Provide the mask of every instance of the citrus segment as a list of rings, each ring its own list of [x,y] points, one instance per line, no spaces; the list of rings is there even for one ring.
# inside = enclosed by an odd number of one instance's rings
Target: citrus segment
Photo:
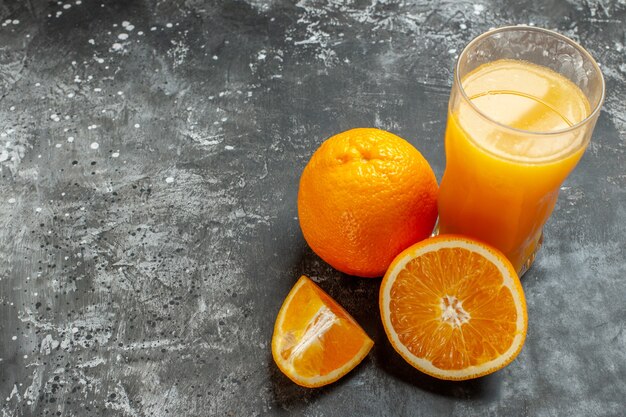
[[[272,341],[272,354],[279,369],[294,382],[305,387],[318,387],[335,381],[359,364],[373,346],[373,342],[351,316],[327,294],[306,276],[301,276],[286,298],[277,316]]]
[[[393,346],[404,359],[421,371],[442,379],[460,380],[473,378],[493,372],[505,366],[515,358],[520,351],[524,342],[527,328],[527,314],[524,294],[518,277],[510,262],[498,251],[484,244],[461,236],[444,235],[428,239],[412,246],[403,252],[393,261],[382,282],[380,293],[380,309],[385,330]]]

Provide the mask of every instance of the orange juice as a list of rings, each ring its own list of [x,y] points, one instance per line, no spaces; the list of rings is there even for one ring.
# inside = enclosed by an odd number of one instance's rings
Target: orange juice
[[[480,66],[466,75],[461,81],[466,100],[458,100],[458,105],[450,108],[445,139],[446,157],[446,169],[442,180],[439,198],[439,233],[458,233],[477,238],[498,248],[508,257],[519,272],[527,259],[533,255],[541,240],[543,226],[554,208],[561,183],[573,169],[583,154],[589,135],[569,128],[586,118],[590,113],[590,105],[585,95],[573,82],[548,68],[517,60],[500,59]]]

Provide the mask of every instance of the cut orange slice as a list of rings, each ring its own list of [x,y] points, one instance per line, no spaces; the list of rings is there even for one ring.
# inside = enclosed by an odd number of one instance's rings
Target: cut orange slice
[[[288,294],[277,316],[272,341],[272,355],[279,369],[296,384],[307,387],[318,387],[334,382],[350,371],[363,360],[373,346],[373,342],[351,316],[327,294],[306,276],[302,276]]]
[[[519,279],[512,265],[501,252],[484,244],[465,237],[450,235],[442,235],[419,242],[399,254],[391,264],[381,284],[379,300],[383,324],[388,337],[397,352],[408,362],[422,372],[441,379],[452,380],[465,380],[489,374],[509,364],[519,353],[525,340],[527,328],[527,314],[525,298]]]

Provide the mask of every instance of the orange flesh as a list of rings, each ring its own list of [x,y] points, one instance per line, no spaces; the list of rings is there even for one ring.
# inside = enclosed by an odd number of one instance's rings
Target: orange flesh
[[[516,334],[517,314],[511,292],[503,283],[503,279],[499,269],[481,255],[462,248],[443,248],[433,252],[427,253],[411,261],[399,273],[391,288],[390,320],[401,342],[415,355],[432,362],[434,366],[446,370],[457,370],[484,363],[498,357],[510,347]]]
[[[300,287],[289,302],[279,313],[280,326],[275,329],[276,354],[280,356],[277,362],[283,371],[291,378],[290,371],[282,368],[286,365],[297,372],[296,378],[308,378],[324,376],[343,367],[347,367],[344,373],[356,366],[362,357],[354,364],[355,358],[362,353],[365,345],[370,345],[374,343],[345,310],[311,281],[305,278],[306,282]]]

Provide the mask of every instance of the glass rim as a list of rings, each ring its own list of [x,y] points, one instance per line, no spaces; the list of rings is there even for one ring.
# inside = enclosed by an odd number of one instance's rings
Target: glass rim
[[[511,131],[518,134],[523,134],[548,137],[552,136],[559,135],[577,130],[591,121],[594,120],[600,111],[605,98],[605,80],[599,65],[588,51],[572,39],[557,32],[547,29],[532,26],[520,25],[515,26],[505,26],[490,30],[479,35],[470,41],[461,52],[455,65],[453,82],[458,85],[459,90],[464,101],[469,105],[471,109],[489,122],[494,124],[503,129]],[[598,102],[586,117],[582,120],[566,128],[547,132],[526,130],[515,128],[499,122],[495,120],[480,110],[471,100],[464,90],[461,80],[460,71],[459,71],[462,59],[473,45],[487,37],[497,33],[510,31],[523,31],[538,32],[546,34],[556,38],[568,44],[581,53],[583,57],[590,61],[592,65],[599,75],[601,86],[601,93]]]

